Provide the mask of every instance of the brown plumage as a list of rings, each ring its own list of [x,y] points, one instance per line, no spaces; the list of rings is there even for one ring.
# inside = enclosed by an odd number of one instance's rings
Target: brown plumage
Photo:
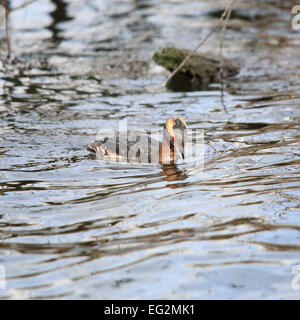
[[[87,147],[88,151],[101,155],[102,159],[124,162],[133,162],[144,163],[159,162],[164,164],[167,163],[171,163],[184,158],[184,144],[186,137],[186,133],[187,125],[183,118],[179,116],[175,120],[171,117],[167,120],[164,129],[162,143],[155,141],[149,135],[148,140],[148,149],[147,158],[144,159],[139,151],[133,156],[128,157],[128,150],[136,144],[136,142],[127,140],[125,146],[127,146],[127,150],[122,150],[122,139],[117,139],[112,145],[107,137],[102,140],[98,140],[89,144]]]

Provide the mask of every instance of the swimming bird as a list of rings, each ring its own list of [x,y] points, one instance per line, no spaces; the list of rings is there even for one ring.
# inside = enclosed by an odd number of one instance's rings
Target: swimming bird
[[[133,141],[127,137],[132,136],[131,132],[125,135],[119,133],[112,138],[107,136],[100,140],[97,140],[87,145],[87,150],[101,156],[105,160],[124,162],[153,163],[158,162],[164,164],[173,163],[184,159],[184,150],[187,134],[187,125],[184,119],[180,115],[175,119],[172,117],[168,118],[164,126],[162,142],[160,142],[154,139],[149,135],[148,136],[135,134],[136,139]]]

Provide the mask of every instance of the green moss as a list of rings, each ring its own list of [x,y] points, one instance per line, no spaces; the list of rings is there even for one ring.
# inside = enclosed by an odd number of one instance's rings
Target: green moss
[[[220,70],[220,64],[218,60],[207,56],[203,54],[195,53],[191,53],[191,51],[185,49],[169,48],[164,48],[163,50],[154,54],[153,59],[156,63],[169,70],[172,71],[184,60],[187,55],[191,54],[190,58],[185,64],[178,72],[192,78],[197,78],[206,81],[213,82],[219,78]],[[233,74],[237,72],[237,68],[232,65],[229,61],[224,59],[223,63],[224,75],[225,77]]]
[[[154,61],[158,64],[169,70],[173,70],[182,62],[185,57],[182,51],[175,48],[165,48],[160,52],[156,52],[153,57]]]

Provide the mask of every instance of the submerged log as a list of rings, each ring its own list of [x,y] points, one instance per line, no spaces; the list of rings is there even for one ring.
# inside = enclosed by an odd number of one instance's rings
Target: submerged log
[[[184,60],[187,55],[191,54],[191,55],[184,65],[169,82],[167,86],[174,91],[186,91],[203,90],[207,89],[210,83],[220,82],[220,61],[217,59],[211,58],[199,53],[191,53],[191,50],[172,48],[164,48],[163,50],[154,54],[153,59],[157,64],[172,72]],[[233,65],[234,64],[227,59],[223,59],[223,77],[226,78],[234,75],[238,73],[238,67]]]

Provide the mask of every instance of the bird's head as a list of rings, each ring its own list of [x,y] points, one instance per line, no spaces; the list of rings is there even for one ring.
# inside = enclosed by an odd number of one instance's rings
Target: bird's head
[[[169,143],[170,141],[170,143],[171,148],[173,146],[176,151],[180,153],[183,159],[184,159],[184,147],[187,135],[187,125],[184,119],[180,116],[178,116],[175,121],[173,117],[169,118],[166,123],[164,129],[164,136]]]

